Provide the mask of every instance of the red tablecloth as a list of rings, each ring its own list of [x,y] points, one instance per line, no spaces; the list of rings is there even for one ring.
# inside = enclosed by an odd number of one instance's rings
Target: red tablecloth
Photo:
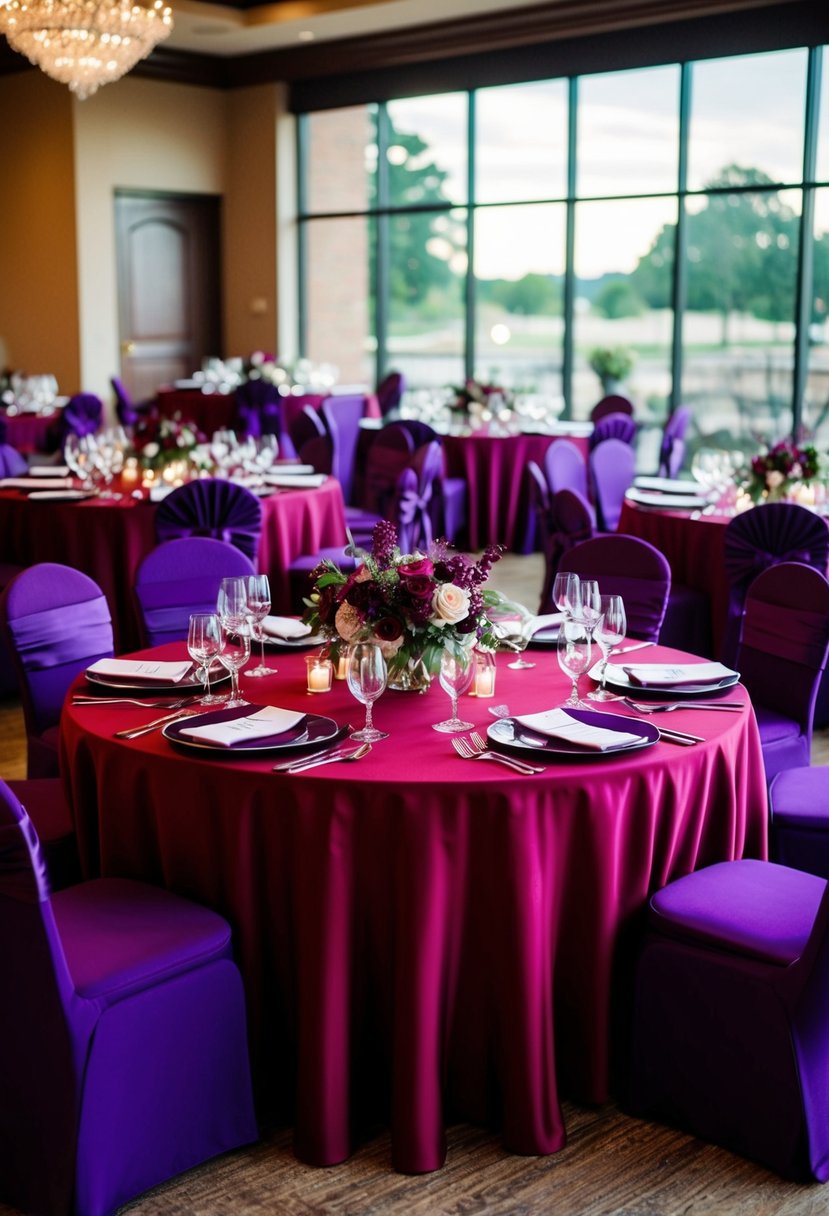
[[[524,1154],[553,1153],[565,1143],[558,1087],[584,1103],[602,1102],[610,1093],[614,1035],[620,1034],[633,957],[648,894],[677,876],[722,859],[766,855],[766,789],[754,714],[674,712],[670,724],[704,736],[707,742],[687,748],[661,743],[628,757],[551,764],[541,776],[519,776],[494,763],[461,761],[430,725],[446,716],[449,699],[435,686],[425,695],[387,692],[374,707],[375,723],[391,733],[361,763],[332,765],[292,777],[270,771],[274,757],[228,759],[210,752],[178,752],[157,732],[128,743],[113,739],[114,729],[150,720],[153,711],[112,707],[63,709],[62,760],[87,873],[142,877],[201,901],[229,917],[246,988],[259,1095],[293,1108],[296,1153],[318,1166],[343,1160],[376,1119],[391,1121],[394,1165],[411,1173],[438,1168],[444,1157],[444,1125],[454,1118],[501,1126],[506,1148]],[[363,713],[343,684],[313,699],[305,693],[303,656],[281,654],[273,680],[241,680],[248,697],[358,723]],[[511,671],[499,660],[497,698],[520,712],[560,703],[567,689],[553,654],[540,652],[532,671]],[[462,698],[463,713],[485,729],[491,702]],[[183,650],[169,645],[154,653],[173,657]],[[653,660],[677,654],[656,649]]]
[[[154,505],[128,496],[118,500],[100,497],[81,501],[29,501],[24,493],[0,490],[0,560],[25,566],[46,561],[67,564],[88,574],[98,583],[110,604],[118,651],[140,645],[140,633],[132,591],[136,568],[155,545]],[[344,505],[340,483],[330,477],[319,489],[281,490],[263,500],[263,526],[258,565],[270,578],[274,613],[292,611],[287,565],[300,554],[317,552],[320,547],[342,545],[346,542]]]
[[[204,393],[198,389],[163,388],[158,391],[157,399],[161,415],[169,417],[179,411],[183,418],[194,422],[203,433],[209,436],[219,429],[233,426],[236,411],[234,394]],[[296,396],[287,396],[282,399],[283,417],[283,428],[289,429],[292,420],[307,404],[318,410],[326,398],[327,394],[303,394]],[[379,405],[375,394],[366,394],[366,417],[380,417]]]
[[[6,442],[22,453],[27,454],[46,451],[48,446],[46,441],[49,428],[58,416],[58,409],[45,414],[25,413],[8,415],[5,411],[1,415],[7,425]]]

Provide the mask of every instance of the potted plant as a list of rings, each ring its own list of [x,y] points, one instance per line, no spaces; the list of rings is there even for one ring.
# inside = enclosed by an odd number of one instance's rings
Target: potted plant
[[[603,391],[605,395],[619,391],[634,365],[634,354],[628,349],[620,346],[611,348],[605,347],[597,347],[590,352],[589,359],[590,366],[600,379]]]

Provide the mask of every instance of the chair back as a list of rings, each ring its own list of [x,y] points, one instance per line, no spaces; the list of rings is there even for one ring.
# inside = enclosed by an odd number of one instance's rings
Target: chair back
[[[634,410],[632,402],[627,398],[618,394],[609,394],[602,398],[593,408],[590,415],[590,420],[595,423],[603,417],[612,413],[621,413],[633,416]]]
[[[802,734],[811,739],[815,703],[821,675],[825,667],[829,645],[829,582],[824,575],[810,566],[797,562],[782,562],[769,567],[754,579],[747,591],[736,665],[754,702],[798,723]]]
[[[321,473],[331,474],[333,470],[333,442],[330,434],[326,433],[306,440],[298,450],[298,455],[301,462],[312,466],[316,472]]]
[[[658,474],[663,477],[676,478],[684,462],[685,448],[685,437],[691,418],[691,410],[685,406],[680,406],[671,413],[665,424],[661,441]]]
[[[402,373],[394,371],[387,374],[377,387],[376,394],[381,415],[384,417],[399,407],[406,385],[405,378]]]
[[[426,552],[432,540],[433,534],[430,508],[436,481],[440,478],[442,470],[442,452],[439,443],[430,443],[418,449],[410,465],[403,469],[397,478],[394,503],[391,517],[397,524],[399,545],[402,552],[412,552],[416,549]]]
[[[657,643],[670,592],[671,574],[667,559],[653,546],[637,537],[618,535],[595,537],[577,545],[564,554],[559,564],[559,570],[576,572],[581,578],[597,579],[602,593],[622,595],[625,606],[628,636]]]
[[[415,444],[409,431],[399,423],[391,423],[376,433],[369,447],[366,457],[364,496],[364,506],[368,511],[387,517],[394,495],[398,476],[410,462],[415,450]]]
[[[208,537],[233,544],[255,563],[257,556],[262,527],[262,506],[260,500],[246,488],[222,479],[198,479],[176,489],[159,504],[155,515],[156,538],[161,542],[192,536]]]
[[[415,450],[428,443],[435,442],[442,444],[441,437],[432,426],[418,419],[401,419],[395,424],[404,428],[412,438]]]
[[[0,444],[5,444],[7,437],[7,423],[5,418],[0,414]]]
[[[586,500],[588,496],[587,467],[583,454],[576,445],[566,439],[555,440],[547,449],[544,458],[544,468],[551,495],[563,490],[574,490]]]
[[[305,442],[326,434],[326,428],[323,420],[318,410],[306,403],[294,416],[289,423],[289,432],[291,440],[298,455]]]
[[[98,585],[86,575],[70,567],[54,563],[40,563],[25,569],[10,582],[0,598],[0,623],[7,636],[18,675],[27,733],[37,735],[57,724],[67,690],[77,675],[94,661],[113,654],[113,636],[109,606]]]
[[[782,562],[801,562],[824,572],[829,561],[829,529],[823,519],[800,505],[788,503],[768,503],[735,516],[727,523],[724,540],[724,563],[729,585],[729,600],[721,656],[722,662],[735,667],[743,609],[748,588],[759,573],[769,567]]]
[[[597,509],[598,525],[600,529],[610,532],[617,530],[625,493],[634,480],[635,472],[635,454],[630,444],[620,439],[607,438],[590,452],[588,465],[590,480]]]
[[[280,394],[277,387],[267,380],[249,380],[237,388],[234,395],[236,411],[234,429],[239,433],[257,438],[264,434],[275,434],[282,442],[282,411]]]
[[[330,396],[323,401],[321,411],[333,443],[333,473],[341,485],[346,504],[352,503],[353,491],[355,458],[360,429],[360,420],[364,417],[366,406],[366,398],[362,393],[352,395]]]
[[[10,445],[0,441],[0,478],[12,477],[16,478],[26,475],[28,471],[28,464],[24,456],[15,448]]]
[[[591,450],[606,440],[611,438],[619,440],[627,444],[633,444],[636,436],[636,425],[631,416],[621,412],[604,414],[595,424],[589,440],[589,449]]]
[[[255,571],[252,561],[236,547],[220,540],[197,536],[169,541],[158,546],[147,555],[136,572],[135,591],[146,646],[187,639],[190,614],[215,612],[220,583],[223,577],[253,575]]]

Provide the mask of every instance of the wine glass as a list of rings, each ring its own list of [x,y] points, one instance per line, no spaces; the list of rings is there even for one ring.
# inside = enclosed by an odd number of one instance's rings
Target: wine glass
[[[190,614],[187,644],[189,655],[200,667],[202,681],[207,691],[199,703],[203,705],[213,705],[225,702],[225,696],[212,693],[210,687],[210,669],[213,659],[219,656],[221,648],[221,628],[217,614],[203,613]]]
[[[239,684],[239,672],[250,657],[251,643],[249,621],[244,617],[240,622],[226,617],[220,617],[221,647],[218,657],[231,676],[231,692],[229,697],[224,703],[228,709],[250,704],[241,694]]]
[[[276,669],[265,664],[265,636],[262,623],[270,611],[271,605],[271,597],[268,576],[264,574],[256,574],[247,577],[247,599],[248,615],[252,623],[254,635],[260,644],[260,663],[254,668],[245,672],[246,677],[265,677],[276,674]]]
[[[471,686],[475,670],[475,659],[472,649],[456,651],[447,648],[442,651],[439,673],[439,679],[441,686],[450,697],[452,709],[450,718],[433,725],[433,729],[446,733],[456,733],[473,729],[474,723],[461,720],[458,716],[458,697]]]
[[[552,594],[554,604],[558,610],[564,613],[566,617],[572,617],[577,614],[580,606],[580,578],[575,572],[560,572],[555,575]]]
[[[601,596],[598,581],[593,579],[587,580],[581,579],[580,584],[580,608],[577,614],[584,623],[592,642],[594,631],[599,621],[601,613]]]
[[[92,436],[79,436],[73,432],[67,436],[64,446],[64,460],[70,471],[82,481],[82,489],[87,490],[95,488],[92,475],[94,470],[95,441]]]
[[[501,599],[498,604],[488,609],[487,615],[492,624],[500,646],[515,653],[515,659],[506,666],[512,669],[529,669],[535,667],[535,663],[524,660],[522,656],[532,635],[532,628],[535,618],[524,605],[512,600]]]
[[[217,600],[217,613],[222,618],[241,623],[245,621],[249,614],[247,595],[247,576],[231,576],[222,578]]]
[[[579,677],[590,668],[591,642],[589,633],[583,620],[574,618],[564,620],[561,625],[557,642],[557,656],[560,667],[570,677],[572,684],[570,696],[563,704],[565,708],[586,708],[585,704],[579,699],[578,686]]]
[[[351,734],[351,738],[357,741],[374,742],[388,737],[388,733],[379,730],[372,725],[372,704],[385,690],[387,682],[387,671],[385,659],[379,647],[372,643],[360,642],[349,646],[347,653],[347,669],[346,676],[348,688],[354,697],[366,707],[365,723],[363,728]]]
[[[618,595],[606,595],[601,597],[601,617],[593,635],[602,652],[602,659],[599,689],[588,691],[587,698],[596,701],[605,701],[617,699],[614,694],[606,690],[606,673],[611,648],[623,640],[626,633],[626,616],[622,597]]]

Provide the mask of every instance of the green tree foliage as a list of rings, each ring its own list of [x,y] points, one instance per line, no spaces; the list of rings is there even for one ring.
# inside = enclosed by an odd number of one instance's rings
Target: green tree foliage
[[[535,273],[529,273],[517,280],[501,280],[481,281],[479,288],[480,299],[484,302],[490,302],[503,308],[506,312],[516,315],[532,316],[547,315],[560,315],[562,308],[562,296],[561,285],[552,276]]]
[[[617,277],[609,280],[604,284],[597,295],[593,305],[593,310],[610,319],[616,319],[641,315],[645,310],[645,304],[637,288],[628,278]]]

